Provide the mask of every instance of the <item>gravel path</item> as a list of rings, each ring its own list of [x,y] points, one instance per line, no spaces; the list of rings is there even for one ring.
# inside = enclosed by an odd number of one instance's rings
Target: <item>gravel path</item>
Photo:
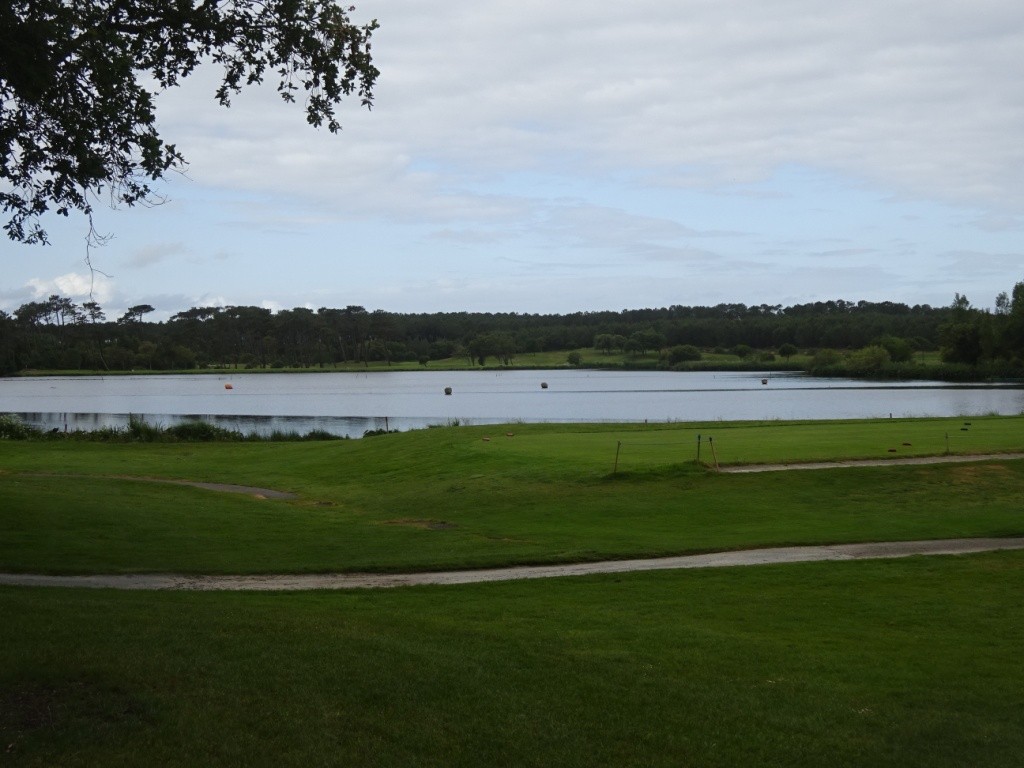
[[[769,548],[661,558],[609,561],[588,563],[407,574],[297,574],[293,575],[217,576],[162,574],[143,574],[64,576],[29,574],[0,574],[0,585],[99,588],[131,590],[261,591],[328,590],[381,588],[423,585],[445,585],[675,569],[730,567],[803,562],[898,558],[925,555],[957,555],[999,550],[1024,550],[1024,537],[872,543]]]
[[[803,562],[895,558],[924,555],[955,555],[990,551],[1024,549],[1024,537],[941,540],[768,548],[660,558],[607,561],[601,562],[405,574],[275,574],[250,576],[232,575],[215,576],[168,574],[106,574],[75,576],[11,573],[0,573],[0,586],[38,586],[132,590],[259,591],[364,589],[424,585],[446,585],[658,570],[729,567]],[[1024,458],[1024,453],[962,455],[735,466],[721,467],[722,473],[746,473],[870,466],[938,464]],[[242,493],[269,499],[293,499],[294,494],[268,489],[237,485],[125,477],[146,482],[166,482],[225,492]]]
[[[719,469],[720,473],[751,473],[796,470],[809,470],[854,467],[864,467],[906,465],[917,465],[951,463],[964,463],[993,460],[1024,459],[1024,453],[1004,453],[1001,454],[953,455],[853,460],[783,464],[771,464],[724,466]]]

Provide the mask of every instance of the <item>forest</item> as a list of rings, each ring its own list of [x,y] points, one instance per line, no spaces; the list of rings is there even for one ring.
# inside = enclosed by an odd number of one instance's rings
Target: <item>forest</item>
[[[587,350],[587,363],[632,367],[682,368],[711,352],[733,354],[737,360],[801,359],[799,366],[820,374],[918,373],[905,367],[919,352],[928,352],[950,379],[1024,375],[1024,287],[1024,281],[996,297],[994,311],[975,307],[958,292],[948,306],[837,300],[788,306],[729,304],[548,314],[441,312],[403,314],[360,307],[271,310],[254,306],[192,307],[158,323],[145,320],[156,308],[141,303],[112,320],[94,300],[80,304],[60,295],[22,305],[12,313],[0,312],[0,374],[39,371],[125,371],[192,370],[212,368],[293,369],[414,362],[421,364],[457,359],[468,365],[512,365],[517,354],[565,351],[567,364],[579,364]]]

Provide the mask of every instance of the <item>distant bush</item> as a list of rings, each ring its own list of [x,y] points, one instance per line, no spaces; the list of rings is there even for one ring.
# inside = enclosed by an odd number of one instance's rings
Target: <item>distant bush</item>
[[[427,429],[458,427],[461,426],[461,421],[456,418],[448,419],[445,423],[433,424],[428,424]]]
[[[821,375],[826,375],[830,374],[831,370],[838,366],[843,362],[843,355],[834,349],[821,349],[816,351],[807,367],[807,371],[812,374]]]
[[[778,349],[778,354],[782,357],[787,359],[798,353],[798,349],[793,343],[783,343]]]
[[[240,432],[230,430],[202,421],[187,421],[165,429],[165,436],[186,442],[236,441],[245,438]]]
[[[309,431],[302,436],[301,440],[312,441],[326,441],[348,439],[347,437],[328,432],[327,430],[315,429]]]
[[[253,433],[246,434],[201,421],[187,421],[170,427],[148,424],[140,418],[130,415],[128,427],[103,427],[93,430],[62,431],[55,429],[48,432],[26,425],[15,416],[0,414],[0,439],[24,440],[31,439],[119,443],[134,442],[159,443],[192,442],[268,442],[321,441],[349,439],[321,429],[315,429],[305,433],[275,431],[268,435]]]
[[[878,340],[877,344],[885,349],[888,353],[891,362],[898,363],[909,362],[912,358],[914,350],[910,342],[904,339],[892,336],[884,336]]]
[[[681,362],[696,361],[701,360],[702,354],[698,348],[692,345],[676,345],[665,351],[669,364],[674,365]]]
[[[0,439],[12,439],[21,440],[41,436],[40,430],[25,424],[16,416],[12,414],[0,414]]]
[[[884,346],[874,345],[857,350],[849,355],[847,363],[851,369],[868,373],[879,372],[892,362],[888,351]]]
[[[129,414],[129,423],[126,431],[127,439],[140,442],[157,442],[161,437],[164,430],[162,426],[156,425],[151,425],[136,416]]]

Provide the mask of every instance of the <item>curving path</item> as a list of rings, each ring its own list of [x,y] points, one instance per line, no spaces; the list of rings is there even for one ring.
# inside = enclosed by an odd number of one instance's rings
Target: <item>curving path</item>
[[[1004,453],[1000,454],[951,455],[889,458],[883,459],[857,459],[820,462],[810,462],[786,464],[766,464],[721,466],[718,471],[722,473],[750,473],[795,470],[808,470],[859,467],[914,465],[979,462],[983,461],[1020,459],[1024,458],[1024,453]]]
[[[328,590],[382,588],[424,585],[447,585],[659,570],[728,567],[805,562],[897,558],[924,555],[956,555],[991,551],[1024,549],[1024,537],[887,542],[767,548],[658,558],[404,574],[367,574],[363,573],[234,575],[131,574],[55,575],[20,573],[0,573],[0,586],[37,586],[131,590],[260,591]],[[778,464],[727,466],[719,470],[724,473],[744,473],[853,467],[953,463],[1024,458],[1024,453],[958,455]],[[295,499],[296,494],[248,486],[126,476],[122,479],[186,485],[222,492],[242,493],[265,499]]]
[[[957,555],[991,551],[1024,549],[1024,537],[871,543],[770,548],[658,558],[540,566],[522,566],[492,569],[404,574],[297,574],[293,575],[215,576],[163,574],[133,574],[66,576],[30,574],[0,574],[0,585],[99,588],[130,590],[261,591],[328,590],[380,588],[425,585],[447,585],[659,570],[728,567],[807,562],[898,558],[923,555]]]

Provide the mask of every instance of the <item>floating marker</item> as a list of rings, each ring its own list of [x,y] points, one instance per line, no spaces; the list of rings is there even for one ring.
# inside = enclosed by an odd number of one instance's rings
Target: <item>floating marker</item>
[[[230,383],[226,383],[223,387],[227,390],[231,390],[233,389],[233,385]]]
[[[452,393],[452,388],[450,387],[445,387],[444,390],[444,394],[447,395],[451,395]]]

